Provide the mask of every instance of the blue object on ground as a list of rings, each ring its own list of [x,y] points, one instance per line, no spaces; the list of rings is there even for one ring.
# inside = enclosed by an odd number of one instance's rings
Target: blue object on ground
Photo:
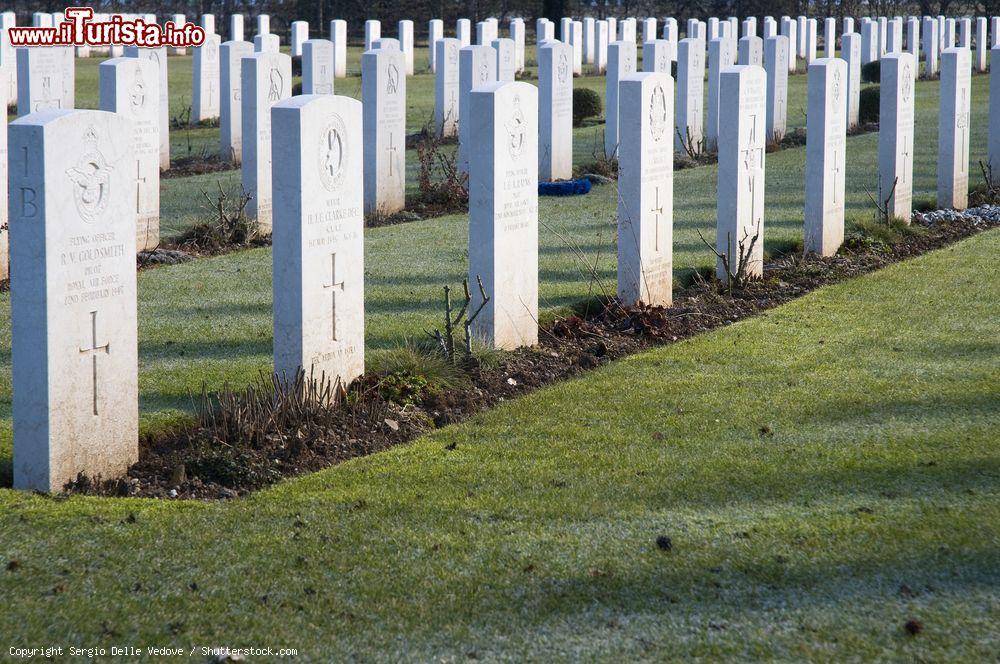
[[[550,182],[539,182],[538,189],[539,195],[546,196],[564,196],[586,194],[590,192],[591,188],[591,183],[589,179],[584,178],[580,179]]]

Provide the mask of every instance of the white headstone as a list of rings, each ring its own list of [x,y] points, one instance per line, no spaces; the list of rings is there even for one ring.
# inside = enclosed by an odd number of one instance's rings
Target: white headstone
[[[932,18],[924,20],[923,29],[923,34],[924,56],[925,63],[924,74],[927,78],[933,78],[938,75],[939,63],[939,47],[940,41],[938,32],[939,26],[938,22]]]
[[[957,21],[958,33],[958,46],[967,49],[971,49],[972,32],[971,27],[971,19],[967,17],[963,17]]]
[[[894,53],[903,52],[903,24],[901,18],[897,17],[889,21],[887,27],[887,37],[886,46],[887,52]]]
[[[988,47],[987,24],[987,19],[984,17],[976,17],[976,47],[975,66],[977,71],[981,73],[987,71],[987,51]]]
[[[719,138],[720,110],[720,91],[721,71],[729,66],[731,41],[725,38],[721,38],[710,41],[708,47],[708,89],[707,98],[708,102],[706,132],[706,149],[711,152],[716,149]]]
[[[673,172],[673,80],[668,73],[653,72],[629,75],[620,82],[620,101],[621,135],[618,178],[618,276],[617,295],[626,306],[641,303],[656,306],[669,306],[672,302],[672,244]]]
[[[291,25],[291,40],[290,44],[292,57],[300,57],[302,54],[302,45],[309,37],[309,26],[307,21],[293,21]]]
[[[944,41],[942,50],[956,46],[957,28],[955,18],[946,18],[944,25]]]
[[[516,70],[515,47],[513,40],[505,38],[495,39],[489,43],[493,50],[496,58],[495,69],[495,80],[502,82],[511,82],[515,80]]]
[[[617,19],[613,17],[609,17],[605,19],[608,30],[608,36],[609,44],[614,41],[618,41],[619,31],[618,26]]]
[[[708,40],[720,38],[721,34],[720,29],[720,20],[716,17],[710,17],[707,24],[708,36]],[[686,38],[693,39],[699,38],[697,26],[697,19],[689,19],[687,25]]]
[[[919,63],[920,51],[920,20],[916,17],[909,17],[906,23],[906,34],[907,52],[914,56],[915,62]]]
[[[7,30],[12,27],[16,27],[16,20],[11,12],[0,13],[0,88],[3,88],[0,94],[5,99],[7,104],[15,104],[17,100],[17,64],[16,49],[12,46]]]
[[[459,48],[471,45],[471,23],[469,19],[459,18],[456,22],[456,37],[459,42]]]
[[[256,21],[256,33],[257,35],[270,33],[270,17],[266,14],[258,14]]]
[[[794,72],[796,69],[797,45],[797,22],[789,17],[782,17],[780,34],[789,40],[789,53],[788,62],[789,72]]]
[[[14,442],[14,488],[57,492],[81,473],[93,478],[114,478],[138,460],[138,408],[135,180],[131,122],[121,115],[92,110],[43,110],[10,123],[10,229],[11,251],[11,308]]]
[[[621,23],[621,34],[619,38],[619,41],[636,42],[637,27],[635,18],[631,17],[627,17]]]
[[[654,39],[643,43],[643,72],[651,72],[664,73],[670,75],[672,62],[676,59],[673,50],[673,45],[670,41],[659,39]]]
[[[606,79],[605,112],[605,156],[610,159],[615,157],[619,142],[618,132],[619,128],[618,115],[619,106],[618,101],[618,83],[623,77],[636,72],[636,46],[634,42],[628,41],[617,41],[610,44],[608,50],[608,63]]]
[[[318,39],[312,39],[303,43],[302,58],[302,94],[334,94],[334,44],[328,40]]]
[[[220,99],[220,60],[219,55],[220,39],[217,34],[206,35],[205,43],[201,46],[194,48],[193,67],[193,88],[191,121],[195,123],[201,122],[219,117]]]
[[[642,21],[642,28],[643,42],[653,41],[657,39],[657,19],[652,17],[646,18]]]
[[[846,107],[844,97],[846,91],[847,63],[840,58],[824,58],[815,60],[808,68],[806,169],[805,176],[805,212],[804,251],[827,256],[835,254],[843,242],[844,234],[845,161],[846,145]]]
[[[573,21],[570,34],[571,39],[570,41],[572,57],[572,65],[574,75],[582,75],[583,57],[583,29],[582,22],[578,21]]]
[[[703,105],[705,68],[704,43],[698,39],[687,38],[680,41],[678,47],[676,109],[676,123],[674,135],[675,149],[678,153],[684,154],[688,152],[701,153],[704,148],[704,136]]]
[[[99,66],[99,101],[101,110],[120,114],[130,120],[132,141],[130,148],[133,159],[130,169],[135,185],[133,192],[137,232],[135,246],[136,251],[154,250],[159,244],[159,234],[160,88],[158,65],[151,59],[122,57],[104,61]]]
[[[807,19],[807,34],[805,60],[807,65],[816,59],[818,34],[818,21],[814,18]]]
[[[663,38],[676,43],[679,42],[679,30],[676,18],[669,17],[664,20]]]
[[[853,33],[855,25],[854,18],[852,17],[844,17],[842,24],[842,34]]]
[[[240,42],[244,41],[244,14],[231,14],[229,18],[230,27],[229,34],[229,40],[235,42]]]
[[[406,160],[405,156],[406,128],[406,91],[405,56],[400,49],[380,48],[362,54],[362,95],[364,122],[364,213],[390,215],[403,209],[405,204]]]
[[[887,212],[892,217],[899,217],[909,224],[912,207],[913,134],[914,124],[914,58],[908,53],[894,53],[883,56],[880,67],[881,72],[879,130],[879,192],[877,198],[880,202],[888,201]]]
[[[938,133],[937,190],[937,204],[939,208],[963,209],[968,206],[968,194],[969,176],[971,79],[970,52],[968,48],[960,47],[946,50],[942,53],[941,66],[940,103]]]
[[[808,31],[807,18],[804,16],[798,16],[796,19],[797,53],[797,57],[805,59],[806,57]]]
[[[515,52],[518,73],[525,71],[525,25],[523,19],[519,18],[511,19],[509,30],[510,38],[515,42]]]
[[[412,20],[400,20],[397,25],[397,34],[400,44],[400,48],[403,54],[405,65],[405,71],[406,75],[414,75],[414,47],[413,24]]]
[[[766,122],[765,126],[766,140],[773,143],[780,143],[786,132],[787,124],[788,86],[788,69],[787,62],[790,50],[787,37],[781,35],[765,40],[764,49],[764,66],[767,76],[766,115]]]
[[[763,66],[763,40],[755,36],[747,36],[741,38],[738,43],[738,64],[745,65]]]
[[[497,82],[475,89],[470,96],[473,135],[479,137],[479,155],[470,163],[469,282],[473,297],[470,310],[475,311],[482,302],[477,283],[480,278],[489,300],[472,325],[472,334],[487,346],[506,349],[536,345],[538,337],[538,166],[537,88],[524,82],[502,83]]]
[[[595,29],[596,23],[594,17],[585,17],[583,20],[583,62],[586,64],[594,64],[596,30]]]
[[[824,18],[824,43],[826,58],[832,58],[836,56],[836,19],[831,17]]]
[[[476,28],[476,33],[477,37],[476,42],[479,45],[491,45],[492,41],[496,39],[497,35],[494,29],[494,23],[487,21],[482,21],[477,23]]]
[[[877,20],[877,24],[878,46],[877,55],[879,58],[887,53],[888,43],[888,17],[881,16]]]
[[[731,273],[738,273],[742,265],[747,276],[761,276],[763,266],[764,217],[765,103],[766,74],[763,68],[751,66],[735,66],[722,72],[720,78],[720,102],[725,116],[719,127],[718,150],[717,234],[716,251],[726,256]],[[728,279],[724,263],[720,258],[717,262],[717,276],[722,280]]]
[[[253,56],[253,45],[245,41],[230,41],[222,44],[220,48],[220,67],[221,81],[220,104],[220,159],[240,165],[242,158],[242,131],[241,58]]]
[[[608,38],[608,26],[606,21],[597,21],[595,24],[595,42],[594,65],[593,69],[594,73],[599,75],[605,73],[607,69],[608,47],[609,43]]]
[[[861,64],[865,65],[878,59],[878,28],[877,23],[870,21],[863,21],[861,28],[861,40],[862,44],[861,49]]]
[[[338,19],[330,21],[330,40],[333,44],[334,49],[333,55],[334,78],[343,78],[347,76],[347,46],[346,21]]]
[[[8,201],[8,205],[0,205],[0,280],[9,279],[9,240],[8,224],[9,220],[8,209],[10,202],[8,195],[8,127],[5,121],[0,129],[0,200]],[[0,108],[7,108],[6,94],[7,90],[4,86],[0,86]]]
[[[254,53],[280,53],[280,36],[272,33],[263,33],[254,36]]]
[[[762,37],[765,39],[779,35],[777,22],[772,18],[774,17],[766,16],[764,20]]]
[[[428,24],[428,65],[431,73],[436,73],[436,42],[443,38],[443,21],[439,19],[431,19]]]
[[[539,114],[538,179],[545,181],[562,180],[572,178],[573,134],[573,75],[571,63],[572,47],[561,42],[553,40],[544,43],[537,48],[538,62]]]
[[[559,40],[565,43],[570,43],[571,37],[571,28],[573,20],[571,17],[562,17],[560,21]]]
[[[201,27],[209,34],[215,34],[215,18],[214,14],[203,14],[201,20]]]
[[[379,20],[370,19],[365,21],[364,28],[364,51],[372,50],[373,42],[381,38],[381,24]]]
[[[70,109],[74,107],[73,83],[70,79],[75,75],[73,66],[67,66],[67,53],[72,64],[72,47],[18,47],[17,52],[17,77],[18,93],[17,98],[18,116],[50,109]]]
[[[150,60],[156,66],[158,82],[159,115],[159,170],[166,170],[170,169],[169,104],[168,69],[167,49],[163,47],[157,48],[140,48],[128,45],[125,49],[125,57],[130,57]]]
[[[362,103],[349,97],[330,95],[301,95],[276,103],[271,109],[271,125],[277,139],[274,145],[273,292],[274,372],[291,380],[300,367],[309,374],[346,385],[364,372],[364,257],[362,188],[357,186],[356,175],[362,168]]]
[[[171,20],[173,22],[177,29],[181,29],[186,22],[186,18],[185,14],[173,14]],[[186,48],[182,47],[170,47],[168,52],[172,55],[186,55]],[[95,19],[97,18],[95,14]]]
[[[460,41],[456,39],[445,38],[438,41],[436,45],[436,52],[437,69],[435,76],[435,122],[438,134],[443,137],[449,137],[458,135],[460,111],[459,104],[460,100],[459,91],[460,70],[459,61]]]
[[[291,96],[291,58],[286,54],[265,52],[241,59],[242,123],[242,153],[241,180],[244,191],[252,196],[247,207],[247,217],[255,220],[260,231],[265,234],[271,232],[273,203],[272,196],[272,141],[270,108],[276,103]]]
[[[856,33],[846,33],[842,36],[841,51],[841,58],[846,61],[847,80],[846,93],[847,99],[846,106],[847,110],[846,114],[847,128],[851,129],[858,125],[859,121],[861,74],[861,37]]]
[[[471,156],[478,153],[480,138],[472,133],[473,121],[471,117],[472,108],[469,101],[472,90],[496,82],[496,50],[491,46],[471,45],[461,48],[459,56],[459,117],[458,130],[459,136],[458,167],[461,172],[468,173]]]

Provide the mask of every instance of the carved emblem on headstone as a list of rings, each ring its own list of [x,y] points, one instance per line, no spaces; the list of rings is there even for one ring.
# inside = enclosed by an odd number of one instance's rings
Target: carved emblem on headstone
[[[518,157],[522,153],[526,140],[526,120],[520,106],[520,100],[519,96],[515,96],[513,100],[513,108],[510,117],[505,125],[506,130],[508,134],[508,148],[509,154],[513,157]]]
[[[488,81],[489,71],[488,64],[485,62],[481,62],[479,66],[479,73],[478,80],[480,84],[486,83]]]
[[[319,146],[318,163],[321,181],[324,187],[330,191],[336,190],[342,182],[344,174],[344,168],[347,158],[347,139],[345,125],[340,115],[333,115],[321,135]]]
[[[905,64],[902,69],[901,74],[903,78],[902,95],[903,102],[909,102],[912,90],[912,75],[910,72],[909,64]]]
[[[132,85],[128,91],[130,104],[133,112],[143,108],[146,100],[145,83],[142,76],[141,67],[137,66],[135,70],[135,76],[133,80]]]
[[[106,208],[110,195],[110,173],[113,169],[98,148],[98,137],[92,125],[85,133],[86,151],[81,157],[76,166],[66,170],[67,175],[76,186],[74,190],[74,198],[78,211],[85,222],[94,222]]]
[[[399,72],[397,67],[393,64],[389,64],[386,71],[387,81],[387,94],[396,94],[398,90],[399,80]]]
[[[833,100],[836,104],[840,101],[841,83],[841,75],[839,69],[835,69],[833,75],[833,85],[832,94]],[[835,110],[839,110],[839,105],[835,106]]]
[[[565,52],[560,53],[559,60],[557,67],[557,77],[560,84],[565,84],[569,76],[569,63]]]
[[[283,78],[280,71],[277,67],[272,67],[269,74],[270,87],[268,93],[268,101],[273,103],[280,100],[283,87]]]
[[[650,124],[650,133],[654,141],[659,141],[666,132],[668,123],[666,101],[666,95],[661,85],[657,85],[652,92],[650,100],[649,118]]]

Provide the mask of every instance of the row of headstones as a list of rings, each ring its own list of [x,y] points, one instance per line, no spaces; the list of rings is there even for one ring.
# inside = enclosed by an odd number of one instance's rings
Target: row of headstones
[[[225,90],[221,134],[222,152],[239,162],[245,150],[248,157],[243,166],[243,186],[253,196],[249,211],[266,231],[270,226],[270,136],[267,110],[271,104],[290,95],[290,67],[285,56],[268,51],[269,57],[258,57],[245,72],[240,61],[252,54],[248,42],[229,42],[223,48],[222,86]],[[366,114],[367,163],[365,169],[366,212],[394,213],[405,206],[405,80],[398,41],[379,39],[365,56],[368,83],[363,86]],[[539,48],[540,125],[539,176],[545,180],[569,177],[572,169],[572,79],[568,64],[570,51],[567,45],[550,39]],[[697,145],[715,149],[719,130],[719,74],[730,58],[727,39],[712,40],[709,45],[708,121],[703,144],[701,107],[704,85],[700,42],[685,38],[678,49],[678,84],[676,107],[675,150],[683,151]],[[22,49],[19,54],[22,77],[21,114],[46,108],[71,108],[73,104],[73,60],[69,49]],[[768,72],[765,137],[777,141],[784,132],[787,83],[783,62],[788,51],[783,36],[767,38],[762,57],[759,37],[748,36],[739,40],[739,64],[763,64]],[[511,40],[494,40],[494,46],[471,46],[461,50],[462,66],[452,110],[475,87],[497,79],[513,81],[513,72],[503,64],[509,60]],[[139,175],[136,204],[143,220],[137,243],[140,250],[154,248],[159,242],[158,173],[151,160],[146,159]],[[617,91],[619,79],[635,70],[635,44],[617,41],[612,44],[607,96],[606,151],[612,157],[618,149]],[[158,63],[160,168],[169,166],[166,59],[164,49],[130,49],[129,55],[151,59]],[[844,35],[843,57],[849,61],[846,88],[848,127],[856,124],[860,78],[857,34]],[[647,70],[666,72],[664,44],[659,40],[645,43]],[[454,60],[453,41],[439,40],[444,65],[439,73],[438,101]],[[137,76],[130,94],[139,103],[149,99],[148,87],[155,83]],[[459,167],[467,171],[470,132],[461,131]],[[213,59],[198,57],[200,53],[213,51],[214,39],[196,52],[196,62]],[[333,92],[330,88],[309,90],[304,92]],[[243,87],[252,88],[252,94],[240,95]],[[0,261],[0,270],[6,272],[6,261]],[[245,122],[253,131],[240,131]]]
[[[136,279],[132,240],[137,234],[136,171],[143,150],[153,151],[156,122],[132,119],[135,76],[153,77],[153,65],[145,60],[113,59],[101,65],[101,91],[116,111],[44,110],[10,123],[11,244],[16,277],[12,282],[14,477],[16,487],[56,491],[80,473],[108,478],[123,473],[137,458],[138,413]],[[301,368],[347,383],[364,372],[364,193],[354,180],[368,148],[362,102],[340,95],[304,95],[278,101],[269,108],[273,191],[273,346],[275,371],[288,377]],[[472,332],[487,345],[507,349],[538,343],[538,89],[524,82],[492,82],[469,93],[471,131],[480,140],[476,159],[470,161],[469,280],[482,283],[488,302],[475,290],[472,308],[485,304]],[[617,104],[622,118],[618,189],[618,294],[624,304],[671,305],[673,201],[673,80],[668,73],[646,72],[622,77]],[[763,255],[766,72],[757,65],[739,65],[721,70],[717,222],[718,276],[725,280],[744,263],[748,274],[761,274]],[[824,57],[809,65],[805,198],[805,249],[825,256],[835,252],[844,238],[846,115],[843,99],[847,62]],[[882,58],[879,152],[880,189],[890,194],[888,213],[908,220],[911,209],[915,58],[904,52]],[[967,186],[970,74],[967,48],[943,53],[939,134],[939,205],[964,207]],[[990,162],[1000,165],[1000,70],[995,68],[991,81]],[[255,68],[256,58],[245,58],[244,67]]]

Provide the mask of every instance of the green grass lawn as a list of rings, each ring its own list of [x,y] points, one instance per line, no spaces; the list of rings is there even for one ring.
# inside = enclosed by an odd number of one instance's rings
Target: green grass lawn
[[[823,289],[763,316],[611,364],[586,376],[543,390],[385,453],[358,459],[227,504],[78,498],[63,500],[0,489],[0,630],[5,645],[214,645],[292,647],[306,660],[649,659],[989,661],[1000,647],[1000,452],[997,448],[1000,292],[996,263],[1000,231],[993,231],[874,274]],[[206,338],[201,352],[225,353],[226,342]],[[660,535],[672,538],[672,551],[660,551],[654,542]],[[911,619],[924,625],[915,637],[902,628]],[[214,317],[240,309],[211,305]],[[247,269],[240,279],[267,279]]]

